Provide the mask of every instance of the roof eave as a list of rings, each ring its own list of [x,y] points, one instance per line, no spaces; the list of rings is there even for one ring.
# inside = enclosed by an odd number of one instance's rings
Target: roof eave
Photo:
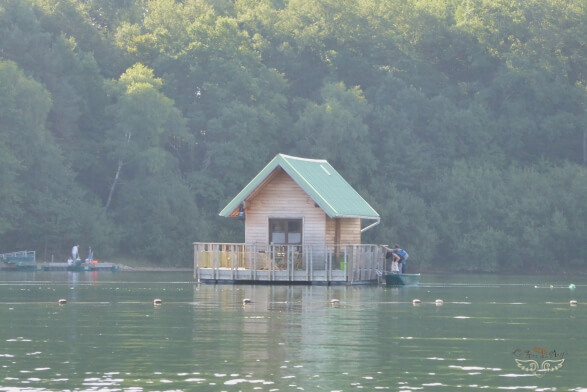
[[[219,213],[220,216],[226,217],[237,216],[233,214],[252,192],[254,192],[267,176],[274,171],[276,167],[280,166],[283,168],[280,155],[277,155],[236,195]],[[250,186],[254,184],[258,184],[255,186]]]
[[[376,216],[358,215],[338,215],[333,217],[334,218],[356,218],[370,220],[376,220],[380,219],[380,216]]]

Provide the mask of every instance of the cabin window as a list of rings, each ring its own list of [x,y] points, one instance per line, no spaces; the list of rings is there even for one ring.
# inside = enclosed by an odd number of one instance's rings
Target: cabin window
[[[269,241],[273,244],[302,244],[302,219],[269,219]]]

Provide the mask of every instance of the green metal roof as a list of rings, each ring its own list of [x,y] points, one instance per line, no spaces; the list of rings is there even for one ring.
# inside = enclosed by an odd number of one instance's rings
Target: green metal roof
[[[367,219],[380,219],[379,215],[352,187],[326,160],[301,158],[282,154],[278,154],[264,167],[218,215],[226,217],[235,216],[241,203],[245,201],[279,166],[297,183],[330,218],[345,217],[351,217]]]

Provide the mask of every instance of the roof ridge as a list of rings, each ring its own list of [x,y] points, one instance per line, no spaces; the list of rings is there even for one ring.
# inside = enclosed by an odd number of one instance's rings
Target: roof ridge
[[[294,159],[302,161],[317,162],[329,162],[325,159],[309,158],[307,158],[294,156],[280,153],[279,156],[285,159]]]

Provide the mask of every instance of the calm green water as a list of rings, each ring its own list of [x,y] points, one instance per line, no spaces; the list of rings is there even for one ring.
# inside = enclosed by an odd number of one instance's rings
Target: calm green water
[[[423,276],[421,287],[391,288],[383,286],[345,287],[197,285],[189,273],[89,273],[45,272],[27,273],[0,272],[0,391],[289,391],[418,390],[429,391],[480,390],[587,391],[587,277],[456,276]],[[514,359],[543,361],[565,359],[557,371],[533,373],[518,367]],[[161,298],[164,304],[155,307],[154,298]],[[417,297],[423,302],[415,307],[411,301]],[[254,303],[243,305],[242,298],[250,298]],[[440,307],[434,303],[438,297],[445,301]],[[68,300],[66,305],[58,305],[60,297]],[[578,300],[578,306],[570,306],[569,300]],[[332,306],[333,297],[341,302]]]

